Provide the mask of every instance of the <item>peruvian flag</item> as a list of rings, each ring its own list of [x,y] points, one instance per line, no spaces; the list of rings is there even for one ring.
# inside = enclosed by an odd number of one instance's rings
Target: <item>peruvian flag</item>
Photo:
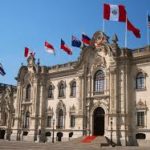
[[[128,31],[130,31],[138,38],[140,38],[141,37],[140,30],[133,25],[128,19],[126,11],[124,6],[122,5],[116,5],[108,4],[104,4],[103,18],[107,20],[122,22],[123,22],[127,23],[127,27]]]
[[[51,44],[46,41],[45,42],[45,48],[48,53],[52,53],[55,54],[55,50],[52,44]]]
[[[60,48],[64,50],[68,55],[72,55],[72,51],[65,43],[61,38],[61,43]]]
[[[105,18],[103,19],[115,21],[124,22],[126,21],[126,11],[124,6],[122,5],[116,5],[108,4],[104,4],[103,17]]]

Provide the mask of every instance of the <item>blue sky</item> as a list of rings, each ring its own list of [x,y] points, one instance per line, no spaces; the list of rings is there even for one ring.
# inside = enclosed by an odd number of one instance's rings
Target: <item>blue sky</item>
[[[135,48],[142,47],[147,45],[146,22],[146,17],[148,10],[150,13],[150,1],[148,0],[136,1],[138,0],[12,0],[0,0],[0,62],[2,63],[5,70],[6,74],[5,76],[0,76],[0,83],[12,84],[16,85],[17,83],[15,79],[17,76],[21,63],[26,64],[26,59],[24,56],[24,47],[28,47],[33,50],[36,54],[36,59],[39,58],[41,63],[41,65],[48,66],[65,63],[69,61],[75,61],[79,56],[80,52],[80,48],[71,47],[71,37],[73,35],[77,36],[80,39],[83,32],[87,34],[90,38],[97,30],[102,30],[103,10],[103,3],[117,4],[121,4],[125,5],[129,20],[141,31],[141,38],[137,39],[131,32],[128,32],[128,48]],[[106,21],[105,24],[105,33],[111,38],[115,33],[118,35],[120,47],[124,47],[124,40],[125,24],[116,22]],[[72,48],[73,52],[72,57],[63,52],[60,48],[60,41],[61,37],[66,43],[66,44]],[[44,42],[45,40],[49,41],[55,47],[56,51],[56,56],[46,53],[44,47]]]

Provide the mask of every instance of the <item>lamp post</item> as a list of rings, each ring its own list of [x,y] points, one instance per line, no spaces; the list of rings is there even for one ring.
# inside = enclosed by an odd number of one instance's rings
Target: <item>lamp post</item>
[[[52,143],[54,143],[54,129],[55,119],[53,119],[53,130],[52,139]]]
[[[111,127],[111,138],[110,139],[112,144],[112,131],[113,133],[112,128],[113,122],[112,121],[112,117],[111,119],[111,123],[110,121]]]

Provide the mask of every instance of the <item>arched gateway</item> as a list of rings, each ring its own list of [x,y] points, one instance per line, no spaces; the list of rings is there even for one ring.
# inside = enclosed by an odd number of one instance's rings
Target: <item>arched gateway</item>
[[[93,135],[102,135],[100,136],[104,135],[104,126],[105,116],[104,118],[105,114],[104,109],[100,107],[99,107],[95,109],[93,115]]]

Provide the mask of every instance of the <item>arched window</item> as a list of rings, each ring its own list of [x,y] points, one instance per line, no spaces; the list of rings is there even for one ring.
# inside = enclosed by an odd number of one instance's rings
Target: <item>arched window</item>
[[[71,96],[75,97],[76,95],[76,82],[74,80],[71,84],[71,91],[70,96]]]
[[[63,128],[63,119],[64,121],[63,111],[61,108],[58,112],[58,128]]]
[[[145,87],[145,75],[141,72],[137,74],[136,79],[136,89],[144,89]]]
[[[26,88],[26,101],[30,101],[31,95],[31,85],[29,83]]]
[[[24,121],[23,128],[29,128],[29,121],[30,113],[28,112],[26,112],[24,117]]]
[[[48,89],[48,98],[53,98],[53,86],[51,84]]]
[[[59,88],[59,97],[64,97],[65,95],[65,84],[64,83],[60,83]]]
[[[97,71],[94,77],[94,90],[95,94],[98,93],[104,93],[104,78],[105,80],[104,74],[102,70],[98,70],[100,71]]]

